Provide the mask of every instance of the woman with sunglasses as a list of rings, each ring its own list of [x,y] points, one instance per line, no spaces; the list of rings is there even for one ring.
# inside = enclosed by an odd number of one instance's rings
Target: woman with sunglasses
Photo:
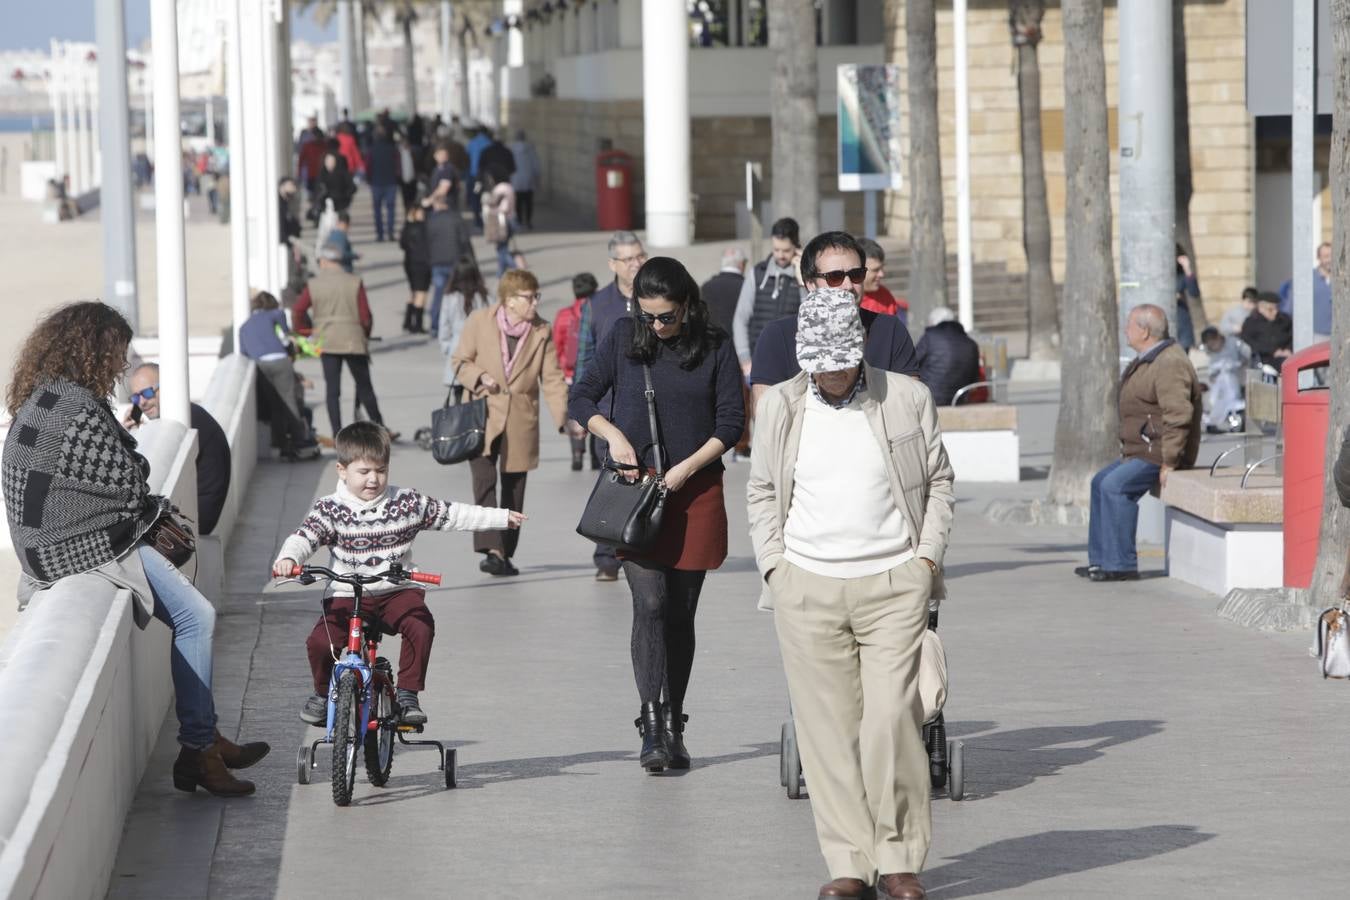
[[[696,607],[707,571],[720,567],[727,554],[727,521],[724,501],[722,455],[737,443],[744,427],[742,377],[731,337],[711,324],[697,284],[678,260],[656,256],[642,265],[634,280],[635,311],[610,329],[571,392],[570,415],[607,444],[613,462],[642,467],[653,474],[658,452],[664,455],[667,496],[660,534],[654,544],[640,553],[621,551],[622,564],[633,598],[631,656],[641,706],[637,724],[642,736],[640,764],[650,772],[689,767],[691,759],[683,741],[685,696],[694,660]],[[651,434],[643,367],[649,367],[659,433]],[[611,416],[601,413],[599,401],[612,390]]]
[[[129,368],[125,361],[133,330],[115,309],[99,302],[78,302],[61,307],[44,318],[26,340],[15,360],[5,405],[14,417],[3,450],[3,491],[12,542],[23,571],[19,587],[20,607],[68,576],[95,576],[134,594],[133,619],[142,630],[156,617],[171,628],[173,645],[171,669],[181,750],[172,768],[174,787],[191,793],[199,786],[218,796],[252,795],[254,784],[234,777],[229,770],[246,768],[260,761],[269,751],[267,743],[235,744],[219,735],[212,691],[214,607],[167,558],[149,543],[145,536],[169,507],[169,500],[149,492],[149,464],[136,451],[137,441],[120,426],[107,399]]]
[[[536,314],[540,298],[538,279],[527,270],[513,269],[504,273],[498,285],[498,304],[471,312],[451,356],[451,375],[477,397],[487,398],[488,415],[483,455],[469,461],[475,504],[523,511],[527,473],[539,466],[540,391],[560,432],[566,421],[567,388],[552,342],[550,324]],[[512,562],[521,531],[475,532],[474,549],[483,555],[479,570],[494,576],[513,576],[520,573]]]

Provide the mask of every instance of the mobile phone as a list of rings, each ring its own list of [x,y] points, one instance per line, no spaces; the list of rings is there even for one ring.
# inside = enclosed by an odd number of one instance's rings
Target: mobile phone
[[[139,424],[143,416],[143,409],[138,405],[133,403],[129,414],[132,421],[135,423]]]

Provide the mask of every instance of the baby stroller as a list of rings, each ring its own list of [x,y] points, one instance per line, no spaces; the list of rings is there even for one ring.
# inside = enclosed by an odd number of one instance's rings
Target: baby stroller
[[[930,604],[927,632],[924,637],[919,677],[919,692],[924,703],[925,718],[922,733],[929,759],[930,781],[934,792],[947,788],[947,795],[953,802],[964,799],[964,741],[947,739],[942,709],[945,703],[947,688],[947,676],[945,654],[936,633],[938,618],[938,599],[933,599]],[[795,731],[795,725],[791,715],[782,727],[780,745],[780,781],[790,799],[802,799],[805,783]]]

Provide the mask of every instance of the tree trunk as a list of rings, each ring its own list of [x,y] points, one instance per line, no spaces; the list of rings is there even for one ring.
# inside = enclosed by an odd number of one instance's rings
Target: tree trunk
[[[769,45],[774,54],[775,62],[771,102],[772,141],[771,174],[771,196],[774,218],[789,216],[797,220],[803,241],[810,240],[819,230],[819,181],[817,147],[818,116],[817,111],[817,68],[816,13],[814,4],[793,0],[768,0]]]
[[[1173,5],[1173,91],[1175,198],[1175,230],[1176,242],[1188,256],[1198,285],[1199,275],[1190,223],[1189,208],[1193,192],[1193,186],[1189,124],[1186,33],[1184,19],[1184,3],[1177,0]],[[1198,344],[1199,335],[1209,322],[1201,297],[1191,297],[1186,293],[1185,298]]]
[[[468,29],[470,25],[466,15],[459,31],[458,42],[458,64],[460,79],[460,107],[459,114],[462,122],[474,118],[472,114],[469,79]]]
[[[365,2],[353,3],[355,46],[356,90],[356,98],[352,104],[355,108],[351,111],[354,119],[359,111],[368,111],[372,103],[369,87],[369,78],[367,44],[367,35],[368,23]]]
[[[933,0],[906,0],[905,19],[910,136],[909,159],[910,191],[910,274],[907,297],[910,307],[909,321],[912,333],[920,333],[924,329],[929,312],[935,307],[948,305],[948,290],[939,135],[936,26]]]
[[[1088,505],[1091,476],[1119,456],[1117,396],[1118,367],[1117,300],[1112,245],[1110,171],[1103,36],[1103,0],[1063,0],[1065,110],[1064,115],[1066,186],[1066,274],[1063,295],[1062,387],[1050,481],[1050,501],[1063,505]]]
[[[415,14],[409,10],[405,10],[401,19],[404,47],[403,62],[405,85],[405,103],[408,117],[413,116],[417,110],[417,93],[413,35],[413,25]]]
[[[1037,48],[1041,37],[1041,24],[1044,14],[1044,0],[1010,0],[1010,23],[1017,60],[1023,191],[1023,231],[1027,270],[1026,280],[1029,311],[1029,357],[1034,360],[1056,359],[1059,333],[1059,319],[1051,266],[1051,232],[1045,181],[1041,123],[1040,74]]]
[[[1335,63],[1335,93],[1329,178],[1333,207],[1332,296],[1350,297],[1350,268],[1347,264],[1347,255],[1350,251],[1350,0],[1331,0],[1330,11]],[[1333,481],[1333,465],[1350,421],[1350,392],[1334,389],[1330,393],[1329,423],[1326,438],[1323,514],[1317,558],[1310,586],[1309,601],[1318,606],[1328,605],[1341,595],[1350,545],[1350,511],[1340,505]],[[1350,382],[1350,303],[1333,303],[1329,384],[1343,386]]]

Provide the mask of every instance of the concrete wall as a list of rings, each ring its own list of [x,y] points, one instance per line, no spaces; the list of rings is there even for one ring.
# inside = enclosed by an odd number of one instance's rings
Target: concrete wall
[[[157,622],[141,632],[131,620],[132,596],[90,575],[61,581],[26,610],[0,648],[0,712],[21,725],[10,740],[0,743],[0,762],[8,776],[0,786],[0,897],[101,898],[106,894],[124,819],[172,698],[169,630]],[[217,531],[227,541],[252,471],[256,449],[254,415],[254,366],[246,360],[233,356],[222,361],[207,397],[208,407],[230,437],[235,460],[228,511]],[[187,514],[196,518],[196,433],[170,421],[147,423],[138,435],[140,450],[151,464],[150,488],[169,497]]]

